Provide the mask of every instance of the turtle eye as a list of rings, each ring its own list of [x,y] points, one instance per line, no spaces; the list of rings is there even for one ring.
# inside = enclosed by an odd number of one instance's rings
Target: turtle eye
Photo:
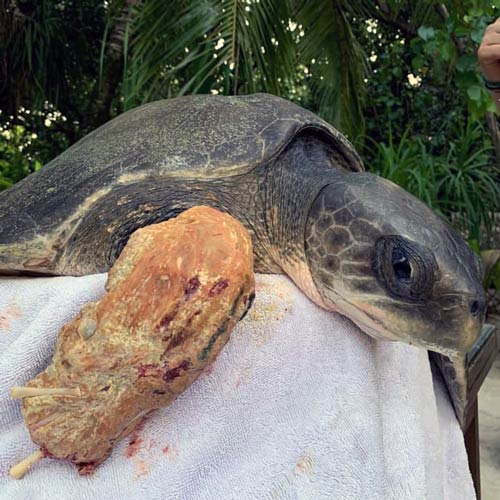
[[[432,252],[427,248],[417,243],[395,235],[381,236],[376,242],[372,257],[372,266],[379,282],[391,296],[415,302],[421,301],[430,295],[438,274],[438,267]]]
[[[410,279],[412,271],[411,265],[409,260],[400,248],[394,248],[392,252],[392,262],[393,270],[395,275],[399,280],[406,281]]]

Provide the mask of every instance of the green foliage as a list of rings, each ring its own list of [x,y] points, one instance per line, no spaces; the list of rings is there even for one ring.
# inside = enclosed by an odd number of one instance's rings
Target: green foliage
[[[484,274],[483,285],[486,290],[490,288],[494,288],[497,292],[500,291],[500,250],[496,249],[494,250],[487,250],[480,253],[483,262],[484,268]]]
[[[363,133],[362,98],[367,66],[365,54],[351,27],[353,16],[367,13],[368,0],[354,4],[345,0],[266,0],[252,1],[224,0],[196,0],[166,3],[160,0],[150,0],[130,11],[125,48],[127,63],[121,90],[125,109],[159,98],[192,93],[210,93],[226,94],[266,92],[287,97],[309,107],[353,137]]]
[[[18,125],[11,128],[0,132],[0,190],[7,188],[20,180],[27,175],[31,173],[30,163],[24,156],[22,149],[26,145],[27,139],[24,128]],[[37,164],[38,169],[42,164]]]
[[[12,117],[8,117],[0,127],[0,191],[9,187],[31,173],[39,169],[53,157],[54,150],[61,150],[67,148],[69,144],[68,139],[65,133],[67,119],[47,103],[42,111],[32,111],[21,108],[15,124]]]
[[[365,86],[364,81],[367,75],[368,67],[366,55],[353,30],[353,17],[364,12],[363,2],[359,2],[356,7],[352,7],[352,2],[324,0],[322,1],[305,1],[301,3],[296,15],[298,26],[308,28],[303,31],[304,35],[298,39],[298,48],[301,62],[308,68],[308,77],[306,83],[308,90],[305,104],[314,109],[329,122],[335,124],[353,139],[357,139],[364,133],[363,104]],[[358,61],[353,65],[351,61]]]
[[[104,2],[100,0],[20,0],[2,2],[0,6],[0,80],[2,87],[0,94],[0,108],[7,114],[15,115],[21,106],[33,109],[43,109],[44,102],[49,101],[67,114],[67,110],[72,109],[76,115],[81,115],[97,76],[97,61],[104,23]]]
[[[436,82],[451,90],[455,85],[457,90],[466,97],[470,115],[473,120],[480,120],[486,111],[494,111],[495,107],[490,96],[482,84],[478,70],[477,72],[476,48],[480,43],[486,26],[491,20],[490,16],[493,12],[493,6],[489,10],[476,11],[474,16],[460,16],[459,13],[454,13],[448,18],[440,29],[422,26],[419,30],[419,39],[415,39],[412,47],[415,54],[413,61],[413,68],[417,71],[423,71],[427,67],[432,68]]]
[[[279,94],[283,89],[282,82],[288,79],[295,69],[294,62],[293,39],[284,22],[290,17],[289,3],[264,0],[260,2],[245,3],[234,0],[170,2],[151,0],[143,5],[139,5],[130,20],[130,32],[125,49],[129,57],[122,89],[125,107],[132,107],[160,96],[215,92],[229,94],[254,92],[261,90]]]
[[[0,20],[5,28],[0,36],[1,78],[5,83],[0,100],[1,108],[13,115],[20,106],[39,109],[46,100],[54,105],[76,126],[67,131],[71,142],[119,112],[152,100],[191,93],[244,93],[264,91],[290,98],[310,108],[338,127],[360,146],[364,141],[365,117],[368,137],[387,139],[379,122],[390,119],[398,138],[412,121],[418,130],[429,131],[424,122],[451,121],[458,115],[466,115],[465,102],[477,121],[493,104],[480,84],[475,66],[475,49],[485,26],[498,12],[489,0],[469,0],[442,2],[431,0],[387,0],[383,2],[338,0],[145,0],[78,1],[72,0],[17,0],[0,9]],[[422,87],[412,88],[405,79],[410,72],[423,79]],[[378,57],[369,72],[369,55]],[[431,120],[421,109],[432,110]],[[370,23],[376,23],[376,30],[368,29]]]
[[[448,144],[448,150],[441,154],[433,154],[431,142],[418,137],[411,136],[408,129],[395,145],[390,132],[388,144],[372,142],[372,155],[371,169],[398,184],[419,198],[463,232],[465,236],[488,246],[492,237],[494,214],[500,210],[500,192],[498,174],[492,167],[491,153],[492,147],[480,125],[476,123],[457,130]]]
[[[386,178],[399,185],[420,199],[444,216],[439,198],[438,178],[441,164],[439,160],[428,153],[426,144],[419,138],[411,138],[407,129],[396,146],[393,142],[392,132],[389,134],[389,144],[372,142],[373,148],[372,155],[374,156],[370,164],[370,169],[379,175]]]
[[[376,32],[358,29],[357,35],[368,53],[372,55],[369,96],[364,112],[367,124],[367,135],[377,141],[387,141],[387,122],[391,123],[394,137],[399,140],[407,129],[426,138],[430,138],[433,153],[440,154],[447,149],[449,138],[457,127],[465,127],[468,121],[483,121],[485,112],[495,110],[492,99],[483,87],[477,65],[476,51],[486,26],[500,14],[500,10],[488,1],[463,1],[459,2],[445,2],[449,11],[439,9],[443,2],[426,2],[433,7],[415,28],[413,33],[405,33],[390,24],[377,22]],[[409,80],[408,75],[412,75],[413,83]]]
[[[439,183],[440,189],[441,202],[446,209],[446,213],[455,215],[458,219],[452,221],[460,228],[467,232],[468,238],[473,238],[481,242],[489,242],[492,235],[494,214],[500,210],[500,193],[498,172],[493,169],[492,156],[492,145],[487,141],[482,142],[485,135],[479,124],[473,126],[469,124],[465,129],[459,129],[449,145],[449,149],[444,162],[444,174]]]

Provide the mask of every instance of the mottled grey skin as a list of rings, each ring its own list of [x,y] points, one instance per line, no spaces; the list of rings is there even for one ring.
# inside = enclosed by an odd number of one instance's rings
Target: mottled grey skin
[[[126,113],[97,129],[40,170],[0,195],[0,273],[85,274],[108,271],[130,235],[136,228],[170,218],[195,205],[209,205],[236,216],[252,234],[257,272],[286,272],[315,303],[346,315],[371,336],[415,344],[449,356],[458,368],[446,383],[460,389],[452,393],[459,418],[465,403],[464,357],[478,334],[484,311],[484,296],[480,283],[481,271],[477,259],[461,237],[416,199],[388,181],[364,172],[361,161],[351,145],[339,132],[313,114],[283,99],[263,94],[236,97],[192,96],[148,104]]]
[[[376,338],[400,340],[443,354],[432,358],[440,367],[451,395],[460,425],[464,424],[467,399],[466,353],[470,350],[478,335],[485,311],[485,295],[481,284],[482,270],[481,262],[458,234],[418,200],[390,182],[365,173],[351,173],[339,172],[336,180],[322,190],[310,211],[306,231],[306,254],[314,281],[335,309],[350,318],[365,332]],[[426,275],[421,281],[422,286],[410,294],[399,293],[387,286],[387,276],[380,268],[388,264],[383,253],[402,244],[413,249],[408,259],[412,269],[408,284],[420,274]],[[382,248],[382,255],[377,253],[376,248]]]
[[[484,293],[479,279],[482,272],[480,262],[458,234],[418,200],[391,182],[366,173],[349,173],[339,172],[337,181],[322,190],[311,209],[306,232],[306,253],[315,282],[324,286],[324,294],[340,310],[349,311],[353,308],[362,312],[353,320],[365,331],[371,331],[373,337],[396,338],[453,356],[470,349],[477,335],[478,321],[484,311]],[[429,258],[420,272],[426,276],[422,288],[409,295],[389,288],[377,268],[375,246],[380,240],[398,243],[405,240],[415,245],[419,259],[424,255]],[[418,279],[418,263],[410,262],[413,274],[408,281]],[[476,315],[471,314],[471,309],[477,309]]]

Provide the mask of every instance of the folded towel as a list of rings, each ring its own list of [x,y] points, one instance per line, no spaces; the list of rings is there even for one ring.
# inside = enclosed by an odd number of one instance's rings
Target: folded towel
[[[37,463],[21,481],[9,478],[8,468],[36,449],[23,422],[18,401],[10,399],[10,387],[23,384],[49,365],[60,328],[74,316],[85,302],[98,300],[104,292],[105,274],[76,278],[2,278],[0,286],[0,500],[101,500],[126,499],[157,500],[334,499],[475,499],[463,438],[442,382],[432,375],[426,351],[402,344],[376,341],[361,333],[350,321],[314,306],[286,277],[258,275],[254,308],[237,326],[215,364],[169,406],[153,413],[133,434],[117,443],[110,458],[91,476],[78,476],[76,468],[69,462],[47,458]]]

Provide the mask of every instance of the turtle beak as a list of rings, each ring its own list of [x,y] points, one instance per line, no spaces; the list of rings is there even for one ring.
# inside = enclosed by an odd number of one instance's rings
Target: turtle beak
[[[497,350],[495,328],[491,325],[485,324],[469,352],[465,354],[458,354],[451,357],[435,352],[429,351],[430,361],[437,366],[442,375],[450,396],[459,423],[464,432],[468,424],[466,418],[469,413],[470,406],[475,400],[479,388],[494,360]]]
[[[429,351],[430,360],[437,366],[443,378],[454,408],[460,426],[464,431],[466,420],[466,416],[469,402],[467,395],[467,355],[451,358],[439,353]]]

